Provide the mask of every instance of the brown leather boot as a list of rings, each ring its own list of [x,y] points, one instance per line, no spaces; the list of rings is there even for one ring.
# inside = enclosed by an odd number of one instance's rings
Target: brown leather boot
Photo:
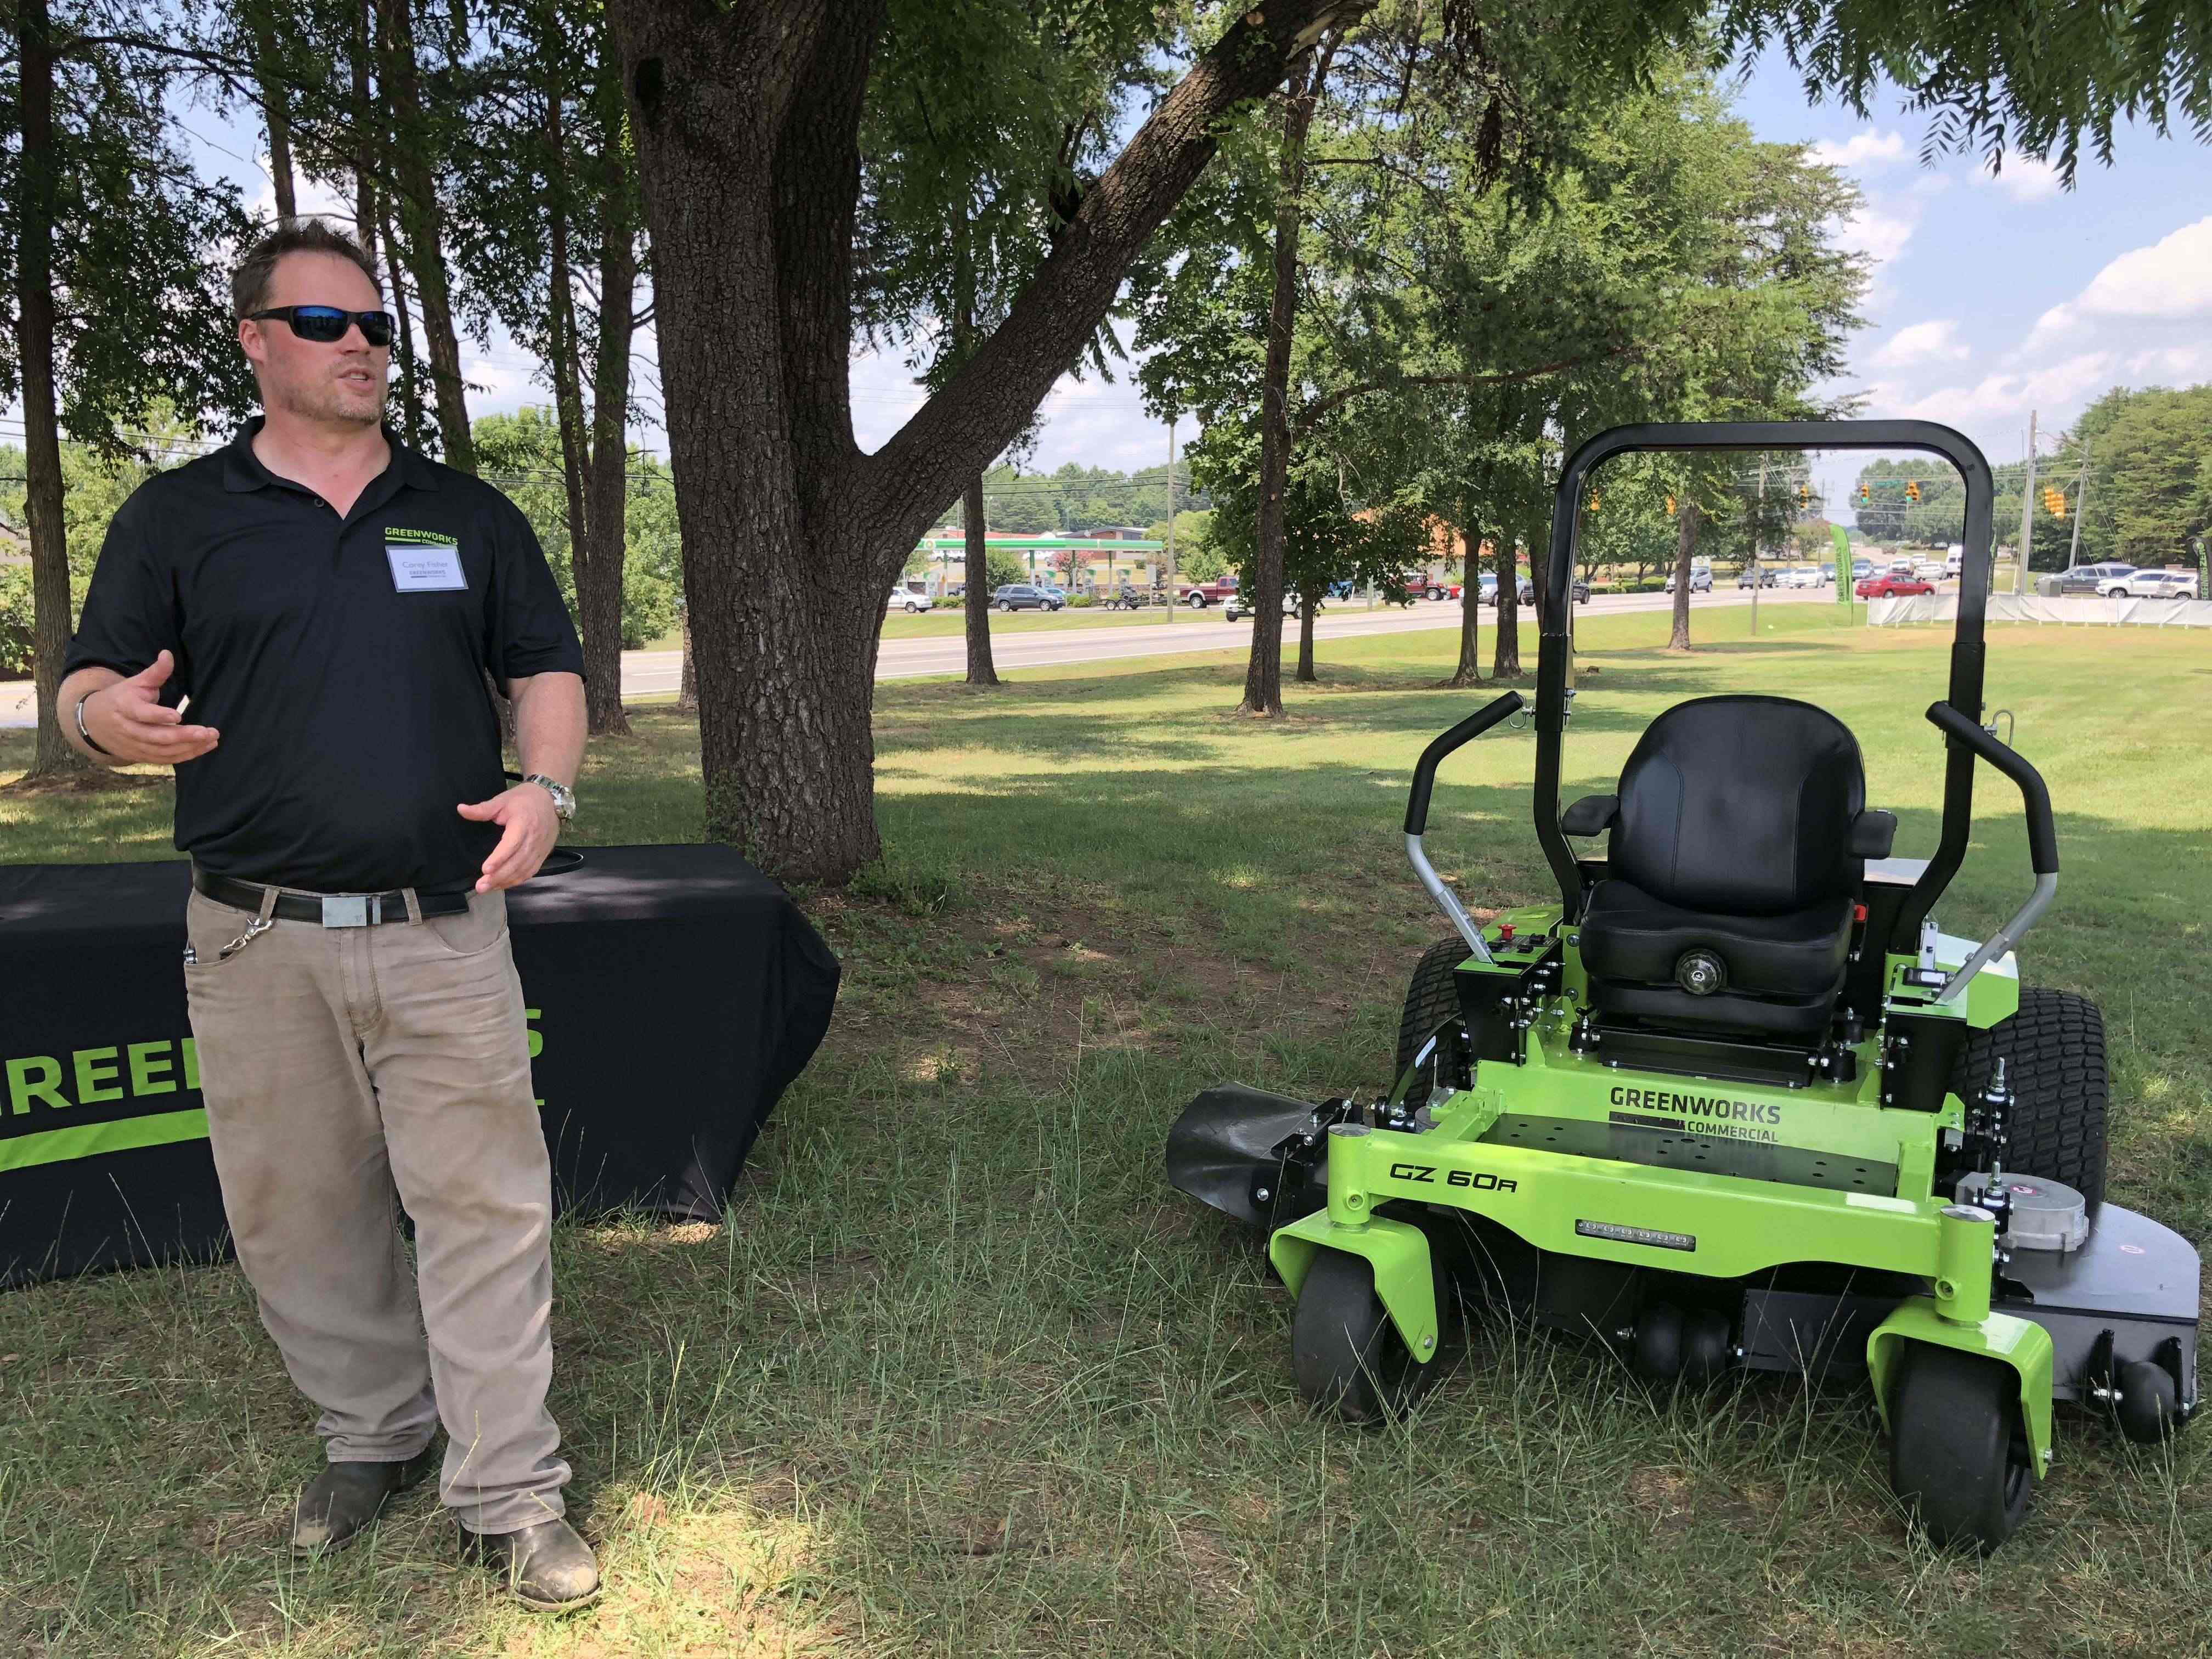
[[[375,1520],[392,1497],[416,1484],[438,1465],[434,1448],[427,1448],[414,1458],[399,1462],[330,1462],[302,1492],[295,1506],[291,1531],[291,1548],[299,1553],[343,1548]]]
[[[590,1547],[563,1519],[555,1518],[503,1534],[463,1533],[464,1551],[503,1577],[510,1589],[525,1607],[537,1612],[560,1613],[585,1605],[596,1598],[601,1587],[597,1562]]]

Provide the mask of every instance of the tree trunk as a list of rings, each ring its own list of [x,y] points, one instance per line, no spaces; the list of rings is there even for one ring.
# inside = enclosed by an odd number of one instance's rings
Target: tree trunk
[[[1457,665],[1448,684],[1454,687],[1470,687],[1480,684],[1479,651],[1480,525],[1471,508],[1462,509],[1465,552],[1463,559],[1462,605]]]
[[[34,679],[38,733],[28,780],[59,777],[87,770],[87,763],[62,738],[57,697],[73,622],[58,421],[52,252],[58,183],[53,165],[54,52],[47,0],[21,0],[18,9],[19,128],[16,304],[21,400],[26,433],[27,515],[33,572]]]
[[[350,115],[354,137],[353,171],[354,174],[356,237],[367,249],[378,234],[379,210],[374,189],[377,136],[381,131],[369,88],[374,55],[374,0],[360,0],[353,15],[349,45],[351,100]],[[388,276],[396,287],[398,281],[398,261],[387,227],[383,238]]]
[[[1252,589],[1253,632],[1242,711],[1264,716],[1281,714],[1280,665],[1285,560],[1285,496],[1291,440],[1288,411],[1288,384],[1294,341],[1305,141],[1334,45],[1332,38],[1312,64],[1292,70],[1285,105],[1274,227],[1273,289],[1262,386],[1262,420],[1255,578]]]
[[[1522,672],[1518,645],[1518,580],[1516,560],[1516,534],[1512,526],[1501,523],[1494,549],[1493,564],[1498,586],[1492,678],[1500,680],[1517,678]]]
[[[699,710],[699,697],[691,640],[691,631],[687,609],[682,623],[682,647],[678,696],[676,707],[679,712],[696,714]]]
[[[995,672],[991,631],[988,571],[988,511],[981,471],[970,477],[963,490],[963,517],[964,583],[963,627],[966,647],[966,684],[994,688],[1001,684]],[[954,313],[951,319],[955,354],[963,359],[974,347],[974,331],[972,269],[963,246],[955,268]]]
[[[590,556],[578,573],[577,590],[586,654],[586,703],[589,730],[593,735],[630,735],[621,697],[622,616],[626,555],[627,438],[636,258],[627,146],[619,87],[611,84],[596,100],[602,120],[599,328],[593,362],[592,427],[586,522]]]
[[[963,617],[967,653],[966,684],[992,688],[1001,684],[995,672],[989,620],[987,521],[982,475],[979,472],[971,478],[963,495],[963,562],[966,574]]]
[[[1316,602],[1314,597],[1302,592],[1300,596],[1299,623],[1299,650],[1295,678],[1298,682],[1316,683],[1314,649],[1314,628]]]
[[[472,474],[477,469],[447,275],[442,252],[443,213],[438,197],[430,125],[424,111],[413,37],[410,0],[383,0],[384,93],[394,116],[397,216],[421,311],[445,463]]]
[[[273,35],[267,16],[257,9],[251,23],[257,79],[270,151],[270,169],[278,225],[289,225],[297,216],[295,182],[291,151],[291,128],[289,86],[282,66],[277,62]]]
[[[1680,500],[1678,511],[1678,544],[1675,563],[1672,634],[1667,649],[1676,653],[1692,650],[1690,631],[1690,589],[1692,562],[1700,529],[1700,510],[1687,498]]]
[[[569,248],[570,208],[566,187],[567,163],[563,124],[563,90],[556,67],[546,92],[545,133],[550,185],[545,207],[549,264],[546,334],[548,367],[554,396],[567,507],[570,564],[580,612],[582,609],[589,551],[585,477],[588,458],[581,398],[578,334],[574,302],[574,278]],[[588,688],[593,677],[588,633],[584,638]],[[548,42],[547,55],[557,61],[557,46]]]
[[[609,14],[621,50],[653,244],[671,459],[678,486],[687,603],[701,685],[701,752],[709,831],[783,878],[842,880],[879,851],[872,811],[872,675],[887,592],[923,531],[1022,429],[1112,305],[1133,258],[1213,154],[1224,117],[1273,86],[1327,23],[1365,9],[1366,0],[1261,0],[1194,63],[1092,188],[1002,325],[882,449],[863,457],[853,439],[849,383],[852,238],[859,181],[859,130],[870,59],[887,0],[766,0],[728,10],[683,0],[614,0]],[[852,580],[823,583],[823,569],[849,570]]]
[[[398,242],[392,234],[388,199],[378,199],[373,208],[387,255],[386,265],[392,289],[397,326],[395,360],[398,365],[402,417],[398,424],[404,442],[418,451],[425,447],[422,421],[418,364],[404,266],[397,253]]]

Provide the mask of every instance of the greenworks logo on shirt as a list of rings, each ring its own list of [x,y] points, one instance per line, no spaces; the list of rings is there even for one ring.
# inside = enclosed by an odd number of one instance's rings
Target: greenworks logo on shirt
[[[385,540],[389,544],[392,543],[444,547],[459,547],[458,537],[446,533],[404,528],[388,528],[383,532]]]

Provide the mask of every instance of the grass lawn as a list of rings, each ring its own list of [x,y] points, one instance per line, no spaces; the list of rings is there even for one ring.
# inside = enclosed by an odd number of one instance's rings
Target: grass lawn
[[[604,1601],[563,1623],[532,1623],[447,1562],[447,1529],[419,1492],[355,1552],[298,1566],[280,1548],[289,1496],[314,1465],[310,1425],[231,1267],[114,1275],[0,1298],[0,1655],[173,1656],[1271,1655],[2084,1655],[2212,1652],[2212,1430],[2149,1451],[2066,1411],[2057,1468],[2020,1536],[1990,1564],[1936,1557],[1907,1534],[1887,1492],[1886,1449],[1865,1395],[1759,1379],[1730,1395],[1652,1400],[1598,1355],[1508,1328],[1489,1332],[1409,1425],[1358,1434],[1310,1418],[1290,1377],[1290,1306],[1254,1241],[1163,1184],[1164,1129],[1194,1091],[1225,1076],[1313,1097],[1382,1084],[1411,962],[1443,928],[1405,869],[1397,824],[1413,757],[1474,696],[1435,690],[1456,641],[1440,631],[1338,643],[1275,726],[1238,720],[1239,657],[1030,672],[997,694],[936,683],[884,688],[876,717],[885,860],[845,892],[803,895],[848,975],[830,1037],[770,1124],[726,1228],[566,1224],[557,1232],[555,1407],[577,1471],[572,1510],[610,1573]],[[2031,977],[2100,999],[2112,1039],[2112,1195],[2212,1243],[2212,1074],[2203,1027],[2212,997],[2211,656],[2179,632],[2002,628],[1991,630],[1990,693],[2052,785],[2066,864],[2058,904],[2027,947]],[[1669,659],[1658,614],[1589,620],[1565,793],[1607,787],[1645,721],[1684,696],[1753,687],[1818,697],[1858,732],[1875,803],[1900,811],[1900,854],[1933,847],[1942,751],[1920,713],[1944,684],[1942,635],[1836,628],[1823,608],[1773,609],[1759,635]],[[1531,738],[1502,732],[1449,762],[1430,824],[1436,862],[1482,908],[1542,898],[1547,881],[1528,825]],[[702,822],[692,727],[653,709],[634,744],[598,750],[583,785],[585,841],[694,839]],[[94,793],[0,798],[0,848],[9,859],[167,856],[165,781]],[[1940,915],[1950,933],[1985,929],[2029,888],[2016,794],[1984,770],[1975,849]],[[23,763],[28,733],[0,733],[0,780]]]

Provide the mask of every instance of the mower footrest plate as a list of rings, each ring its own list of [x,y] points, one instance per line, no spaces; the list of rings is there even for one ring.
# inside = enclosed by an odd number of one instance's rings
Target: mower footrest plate
[[[1480,1139],[1559,1153],[1844,1192],[1895,1194],[1898,1172],[1895,1164],[1842,1154],[1731,1139],[1723,1134],[1620,1120],[1630,1115],[1617,1113],[1610,1122],[1510,1114],[1501,1115]]]

